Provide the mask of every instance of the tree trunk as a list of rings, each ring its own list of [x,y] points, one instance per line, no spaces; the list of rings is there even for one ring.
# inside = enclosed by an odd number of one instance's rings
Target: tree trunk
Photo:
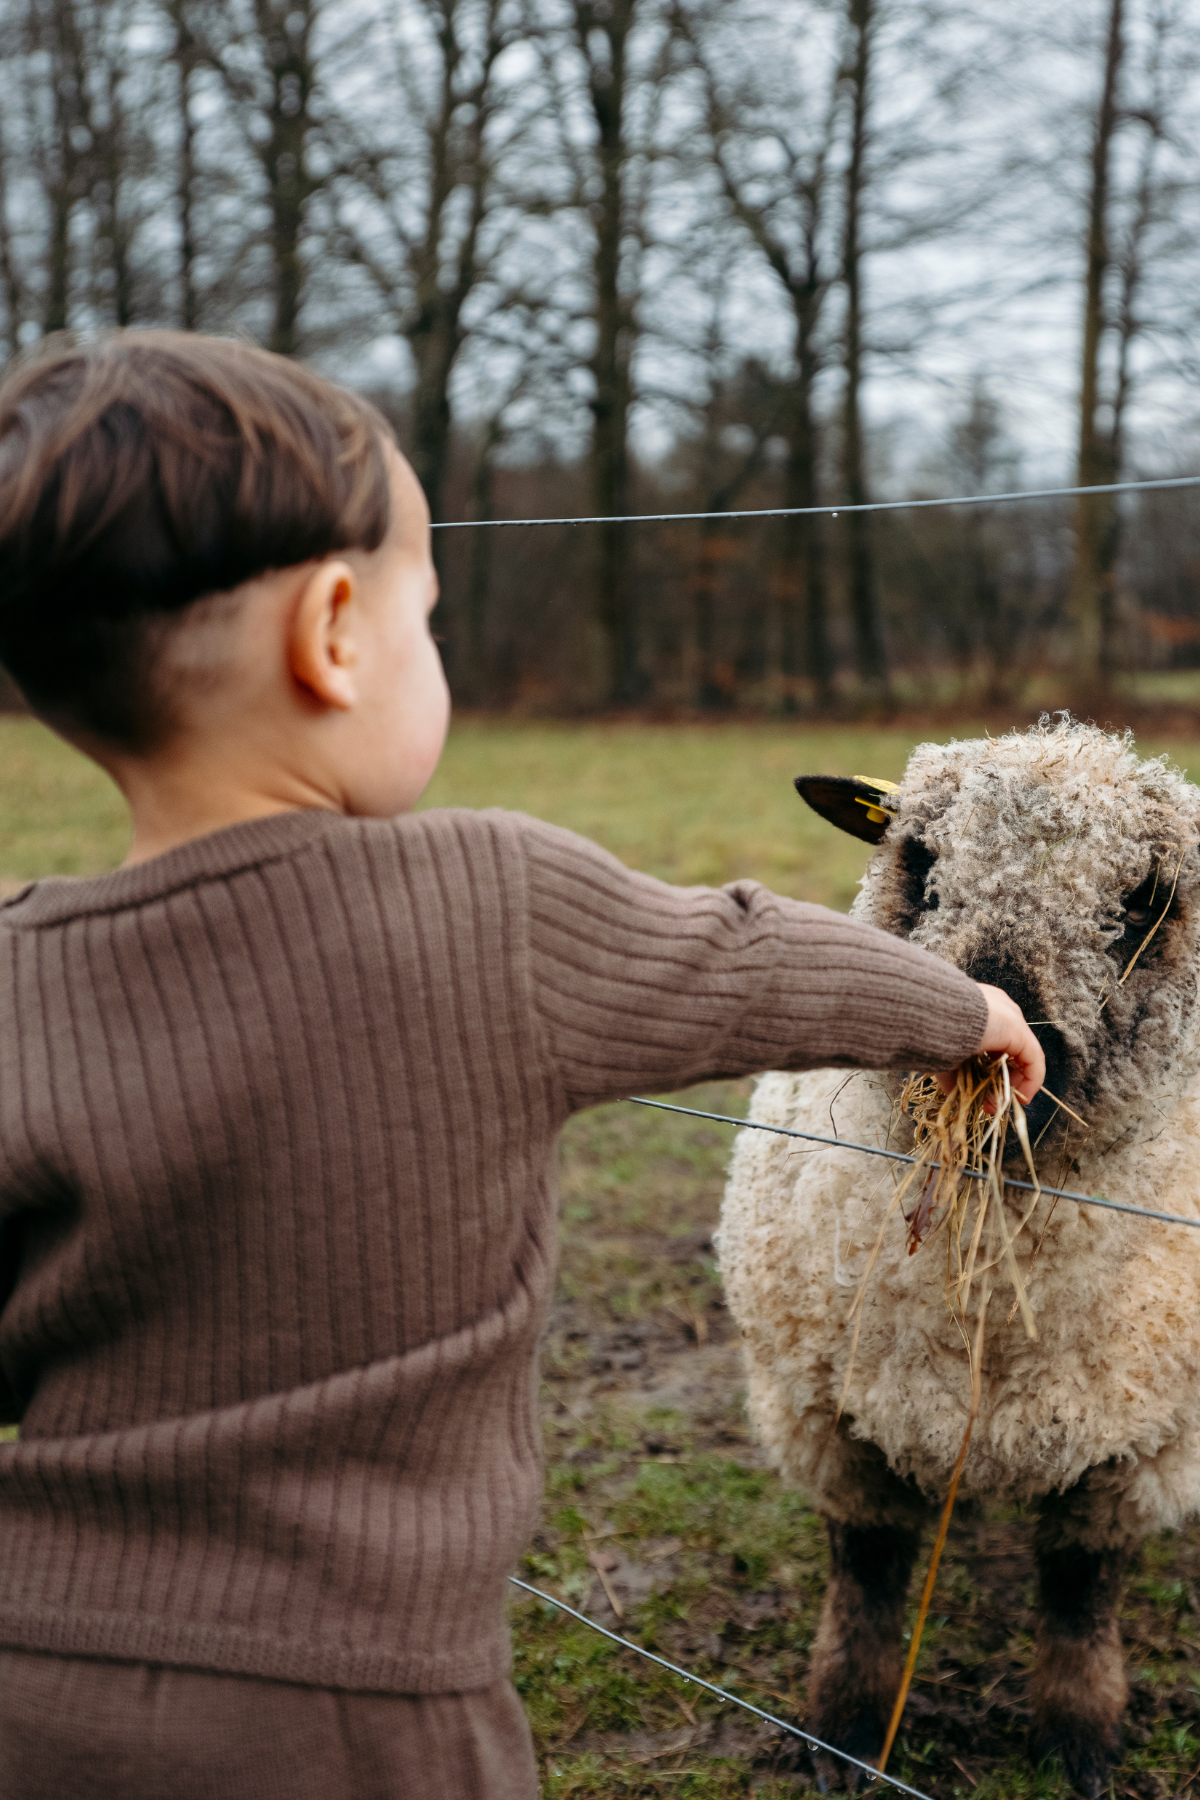
[[[439,0],[437,38],[441,64],[437,102],[422,126],[428,154],[425,225],[420,241],[406,250],[413,291],[411,319],[405,334],[416,366],[411,452],[414,468],[425,491],[434,523],[445,517],[445,493],[453,447],[450,384],[465,337],[463,311],[480,281],[479,240],[491,205],[493,165],[486,131],[495,109],[494,69],[505,43],[501,27],[501,0],[487,0],[485,49],[472,86],[464,90],[459,80],[464,54],[459,35],[459,0]],[[467,202],[466,226],[453,244],[452,279],[447,279],[447,246],[456,195]],[[456,121],[465,107],[470,122],[460,136]],[[488,443],[494,448],[493,432],[499,430],[498,421],[489,430]],[[440,570],[440,533],[434,547]]]
[[[1085,273],[1081,368],[1078,479],[1080,486],[1103,485],[1115,479],[1113,435],[1104,433],[1098,424],[1100,351],[1106,326],[1104,290],[1111,263],[1109,219],[1112,150],[1118,126],[1118,85],[1124,50],[1123,0],[1110,0],[1103,83],[1093,137]],[[1076,549],[1071,592],[1074,637],[1072,674],[1076,685],[1085,692],[1106,686],[1111,676],[1112,613],[1117,511],[1114,496],[1089,496],[1077,502]]]
[[[306,162],[315,71],[310,48],[320,0],[255,0],[255,12],[263,53],[272,86],[267,112],[269,133],[258,155],[266,178],[271,219],[271,251],[274,276],[274,315],[269,342],[271,350],[293,357],[299,349],[299,327],[304,288],[303,237],[305,208],[317,184],[310,179]]]
[[[442,0],[438,41],[442,59],[438,111],[425,128],[430,158],[425,234],[414,259],[414,321],[407,338],[418,371],[413,402],[412,461],[427,497],[433,522],[442,522],[451,437],[450,378],[459,345],[458,318],[465,296],[456,282],[454,292],[445,290],[443,264],[447,210],[462,175],[456,164],[452,136],[457,99],[456,76],[461,57],[456,31],[455,0]]]
[[[831,699],[833,666],[828,627],[823,520],[812,514],[784,520],[784,563],[800,602],[794,615],[784,614],[783,667],[785,676],[806,675],[813,684],[818,705],[826,707]],[[801,293],[792,297],[799,318],[796,336],[796,372],[788,434],[789,452],[786,472],[785,503],[788,508],[810,509],[820,505],[817,475],[817,433],[813,410],[813,389],[819,365],[812,344],[823,294],[817,280],[815,252],[809,257],[809,276]]]
[[[16,355],[20,345],[20,332],[25,310],[24,289],[14,250],[8,211],[8,166],[6,148],[0,141],[0,285],[3,289],[6,320],[6,340],[5,360]]]
[[[785,294],[792,313],[795,372],[782,393],[784,404],[775,428],[788,442],[783,504],[793,510],[817,506],[817,431],[812,396],[820,365],[817,334],[828,287],[821,250],[829,157],[839,114],[844,68],[834,67],[821,136],[814,144],[806,130],[800,147],[789,143],[784,123],[771,133],[772,153],[783,145],[789,176],[783,231],[777,207],[783,192],[763,194],[758,173],[748,178],[728,149],[744,128],[737,103],[723,99],[715,61],[708,56],[692,19],[684,12],[678,25],[704,79],[712,158],[731,212],[747,232]],[[779,610],[779,667],[786,704],[798,675],[808,675],[823,703],[831,689],[832,661],[828,636],[824,536],[819,519],[791,516],[783,521],[772,586]],[[751,616],[744,661],[753,665],[772,634]],[[801,248],[792,243],[790,219],[798,202],[802,221]]]
[[[729,697],[716,677],[716,619],[715,612],[716,590],[719,572],[718,535],[721,520],[710,514],[701,520],[697,561],[693,578],[693,626],[695,649],[695,702],[701,710],[715,710],[729,704]]]
[[[33,30],[36,47],[47,52],[53,107],[50,143],[43,147],[42,179],[49,219],[46,286],[41,325],[46,334],[66,329],[69,322],[71,264],[70,247],[70,222],[76,198],[79,155],[73,142],[73,132],[82,123],[79,117],[77,72],[82,66],[73,0],[56,0],[43,33],[39,22]]]
[[[135,315],[134,277],[131,259],[132,233],[122,205],[128,166],[129,147],[122,99],[119,90],[120,72],[110,59],[105,66],[107,116],[103,125],[98,128],[90,106],[85,109],[88,126],[96,146],[95,171],[104,185],[99,192],[94,181],[91,196],[97,224],[97,238],[108,245],[108,257],[113,279],[113,303],[117,327],[124,328],[133,323]]]
[[[488,611],[491,576],[492,531],[485,526],[472,531],[466,601],[466,670],[462,687],[465,698],[477,706],[488,699],[487,641]],[[485,434],[476,463],[474,485],[474,516],[477,521],[491,520],[494,515],[494,453],[499,441],[498,421],[493,420]]]
[[[591,461],[593,504],[597,515],[607,518],[629,513],[628,425],[631,397],[632,318],[621,288],[621,254],[625,209],[626,146],[624,132],[627,71],[626,52],[637,0],[613,0],[605,9],[589,0],[576,0],[575,28],[589,72],[588,93],[597,132],[600,193],[593,210],[595,244],[593,260],[595,345],[590,367],[594,383]],[[640,657],[639,626],[630,578],[628,526],[600,525],[598,616],[607,644],[609,699],[619,706],[643,698],[647,684]],[[588,44],[593,32],[602,33],[608,47],[607,63],[597,63]]]
[[[730,552],[730,527],[725,515],[731,507],[742,478],[736,477],[705,498],[702,509],[697,557],[693,573],[692,631],[693,638],[692,685],[695,705],[703,711],[725,710],[732,705],[734,696],[729,663],[718,656],[716,601],[722,566]]]
[[[198,331],[200,320],[200,308],[195,276],[197,250],[194,214],[196,175],[195,129],[191,113],[192,78],[196,63],[196,47],[184,15],[184,0],[176,0],[171,9],[176,32],[173,56],[176,77],[179,136],[176,193],[178,244],[179,324],[184,331]]]
[[[861,411],[862,351],[862,283],[861,206],[866,177],[866,144],[871,53],[875,0],[849,0],[850,50],[847,75],[851,96],[851,133],[845,183],[845,210],[842,271],[846,297],[843,450],[846,503],[851,509],[868,503]],[[888,671],[882,631],[869,515],[850,511],[846,523],[849,595],[857,668],[860,679],[868,689],[887,691]]]
[[[447,341],[449,320],[435,315],[427,330],[414,332],[410,344],[417,370],[417,379],[413,396],[411,461],[427,497],[432,521],[440,524],[445,514],[445,491],[451,448],[451,410],[448,390],[456,345]]]
[[[124,204],[132,157],[131,132],[121,90],[124,66],[126,12],[115,6],[105,12],[76,9],[75,0],[56,0],[52,10],[34,26],[33,42],[46,55],[53,102],[52,143],[43,146],[40,162],[50,222],[43,328],[48,332],[63,329],[69,324],[71,276],[71,221],[75,205],[87,201],[91,211],[93,247],[90,274],[111,277],[111,304],[115,323],[122,328],[135,321],[135,285],[132,259],[133,231]],[[96,81],[103,82],[103,105],[95,105]]]

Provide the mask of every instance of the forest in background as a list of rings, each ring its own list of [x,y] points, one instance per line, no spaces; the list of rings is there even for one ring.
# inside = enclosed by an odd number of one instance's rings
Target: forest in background
[[[1200,495],[1189,491],[919,512],[739,520],[732,513],[1165,476],[1200,471],[1196,336],[1200,298],[1200,0],[1068,0],[1060,9],[941,0],[12,0],[0,13],[0,360],[32,351],[47,333],[158,325],[246,335],[363,388],[389,413],[426,489],[435,521],[697,511],[698,522],[438,531],[439,629],[456,698],[480,706],[572,711],[624,706],[817,712],[920,692],[1006,705],[1032,692],[1093,702],[1127,671],[1200,668]]]

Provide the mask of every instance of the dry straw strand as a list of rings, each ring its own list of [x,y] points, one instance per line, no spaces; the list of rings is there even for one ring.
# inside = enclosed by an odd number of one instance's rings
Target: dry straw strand
[[[1006,1057],[990,1063],[977,1059],[959,1069],[948,1094],[929,1077],[910,1077],[900,1102],[914,1122],[914,1165],[896,1200],[924,1169],[920,1202],[908,1218],[910,1254],[944,1227],[947,1231],[947,1303],[966,1346],[971,1382],[969,1412],[941,1515],[903,1673],[878,1766],[882,1773],[894,1744],[910,1688],[953,1511],[981,1402],[983,1348],[993,1269],[1004,1262],[1015,1296],[1008,1323],[1019,1309],[1029,1338],[1036,1338],[1037,1329],[1016,1253],[1016,1243],[1030,1224],[1043,1198],[1025,1111],[1011,1081]],[[1003,1165],[1010,1126],[1015,1134],[1032,1181],[1033,1197],[1012,1231],[1005,1216]],[[971,1181],[963,1178],[968,1169],[983,1171],[964,1264],[963,1239],[969,1221]],[[979,1261],[990,1220],[1000,1241],[999,1250]],[[854,1305],[860,1319],[867,1281],[882,1241],[882,1231]],[[972,1293],[981,1282],[973,1338],[969,1326]],[[1079,1116],[1051,1094],[1057,1105],[1074,1120]],[[851,1377],[848,1369],[842,1402]]]
[[[971,1372],[971,1400],[965,1431],[949,1485],[910,1643],[908,1655],[878,1765],[880,1772],[884,1771],[897,1734],[910,1687],[953,1510],[974,1426],[980,1410],[983,1342],[990,1288],[985,1284],[981,1297],[973,1351],[969,1351]]]

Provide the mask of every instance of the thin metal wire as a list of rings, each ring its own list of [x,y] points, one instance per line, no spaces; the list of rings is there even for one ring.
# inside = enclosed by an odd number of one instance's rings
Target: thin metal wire
[[[861,1771],[874,1781],[880,1781],[918,1800],[929,1800],[928,1796],[899,1779],[868,1764],[714,1684],[671,1662],[667,1659],[604,1627],[567,1604],[514,1576],[508,1579],[519,1588],[572,1617],[613,1642],[660,1666],[716,1696],[748,1711],[786,1733],[801,1739],[811,1747],[833,1756]]]
[[[1043,499],[1191,488],[1200,487],[1200,475],[1075,487],[1062,487],[989,494],[791,508],[773,508],[708,512],[683,512],[567,518],[477,519],[434,522],[432,530],[517,527],[690,522],[711,518],[742,519],[823,516],[982,505],[993,505]]]
[[[919,1160],[905,1153],[757,1121],[702,1111],[642,1097],[630,1097],[630,1102],[742,1128],[757,1129],[817,1143],[910,1164]],[[1004,1176],[1004,1186],[1067,1199],[1082,1205],[1093,1206],[1200,1230],[1200,1219],[1111,1201],[1105,1197],[1045,1186],[1036,1189],[1032,1183]],[[987,1172],[965,1168],[961,1173],[970,1179],[987,1180]],[[931,1169],[938,1169],[943,1165],[934,1162],[924,1165]]]

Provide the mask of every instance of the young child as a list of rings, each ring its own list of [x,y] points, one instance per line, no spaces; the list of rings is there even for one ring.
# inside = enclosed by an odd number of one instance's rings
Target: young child
[[[535,1360],[555,1266],[554,1137],[570,1112],[621,1096],[774,1067],[949,1068],[979,1049],[1009,1053],[1028,1098],[1044,1073],[1039,1047],[1013,1002],[903,941],[744,881],[719,891],[664,886],[568,832],[506,812],[411,811],[438,761],[448,719],[447,691],[426,621],[437,594],[423,494],[375,411],[292,363],[238,343],[150,332],[51,347],[0,386],[0,655],[39,716],[109,771],[130,803],[134,840],[125,866],[95,879],[38,881],[0,908],[0,1417],[21,1429],[0,1451],[0,1792],[6,1800],[197,1800],[531,1799],[538,1787],[530,1735],[509,1677],[504,1578],[520,1556],[541,1496]]]

